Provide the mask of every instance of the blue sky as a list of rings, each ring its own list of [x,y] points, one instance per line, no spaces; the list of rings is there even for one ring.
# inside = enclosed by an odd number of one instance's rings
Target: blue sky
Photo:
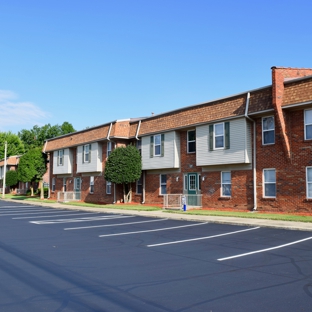
[[[260,1],[236,0],[83,0],[55,0],[51,1],[33,0],[0,1],[0,31],[1,35],[0,62],[0,131],[16,133],[23,129],[31,129],[34,125],[61,124],[66,120],[79,130],[120,119],[150,116],[152,112],[156,114],[258,88],[271,84],[271,66],[294,67],[312,67],[312,43],[311,20],[312,2],[308,0],[264,0]]]

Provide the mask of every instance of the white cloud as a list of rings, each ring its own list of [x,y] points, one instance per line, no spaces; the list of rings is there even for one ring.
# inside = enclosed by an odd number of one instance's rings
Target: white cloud
[[[46,119],[50,114],[44,111],[39,107],[33,103],[29,102],[23,102],[18,100],[18,97],[15,93],[8,90],[0,90],[0,131],[11,131],[10,127],[11,128],[19,126],[20,130],[25,129],[23,128],[29,129],[36,125],[44,124],[43,119]]]

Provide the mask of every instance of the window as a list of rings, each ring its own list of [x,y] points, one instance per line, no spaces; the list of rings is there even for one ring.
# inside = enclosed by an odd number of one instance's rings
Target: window
[[[83,148],[83,162],[91,162],[91,144],[86,144],[88,145],[84,145]]]
[[[272,144],[276,143],[275,142],[275,132],[274,117],[272,116],[268,117],[266,117],[262,118],[262,139],[263,145]]]
[[[111,182],[110,181],[106,181],[106,194],[111,194]]]
[[[231,172],[221,172],[221,196],[227,197],[231,196]]]
[[[141,148],[142,142],[141,140],[137,140],[136,142],[136,146],[141,156],[141,150],[142,146]]]
[[[276,196],[276,173],[275,169],[265,169],[263,170],[264,188],[264,197],[275,198]]]
[[[230,147],[230,125],[229,121],[224,123],[220,123],[212,125],[209,125],[209,149],[210,151],[220,149],[229,149]]]
[[[186,175],[184,175],[184,184],[183,182],[184,186],[184,191],[187,191],[188,189],[188,176]]]
[[[55,190],[55,182],[56,182],[54,177],[53,179],[52,177],[52,192],[56,191]]]
[[[167,193],[166,187],[167,179],[167,178],[165,174],[161,174],[160,177],[160,195],[168,194]]]
[[[305,131],[305,140],[308,140],[312,139],[312,110],[305,110],[304,113]]]
[[[57,155],[57,165],[59,166],[63,166],[64,162],[64,150],[58,150]]]
[[[94,192],[94,176],[90,176],[90,193],[93,194]]]
[[[154,138],[154,156],[160,156],[161,154],[161,135],[155,135]]]
[[[307,198],[312,199],[312,167],[307,167],[306,170],[306,188]]]
[[[164,134],[159,134],[150,137],[150,157],[159,156],[164,156]]]
[[[111,153],[112,149],[112,143],[113,142],[109,141],[107,143],[107,156],[108,158]]]
[[[196,152],[196,134],[195,130],[191,130],[187,132],[187,151],[188,153],[192,153]]]
[[[136,181],[136,193],[138,194],[142,194],[143,182],[142,184],[143,179],[142,178],[142,174],[140,178],[139,179],[139,180]]]
[[[66,192],[66,178],[63,178],[63,192]]]

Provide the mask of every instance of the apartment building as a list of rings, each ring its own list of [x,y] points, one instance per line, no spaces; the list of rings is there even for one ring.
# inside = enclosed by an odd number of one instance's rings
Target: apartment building
[[[272,85],[212,101],[186,107],[146,118],[119,120],[49,140],[45,144],[44,151],[50,155],[50,178],[51,198],[57,198],[57,192],[78,191],[83,201],[89,202],[110,203],[122,201],[122,190],[120,185],[113,185],[104,179],[105,162],[112,149],[132,143],[137,145],[142,157],[142,177],[133,187],[133,201],[149,204],[163,204],[165,199],[174,194],[180,194],[187,198],[187,205],[219,208],[256,209],[260,210],[301,212],[312,211],[312,69],[272,67]]]

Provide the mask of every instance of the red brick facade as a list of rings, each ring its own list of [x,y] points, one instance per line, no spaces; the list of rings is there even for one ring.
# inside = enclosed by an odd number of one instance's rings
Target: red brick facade
[[[312,139],[305,139],[305,126],[304,115],[306,109],[312,109],[312,69],[277,68],[272,67],[272,87],[267,87],[211,102],[191,106],[147,118],[118,121],[46,141],[45,152],[50,153],[50,158],[54,151],[64,148],[70,149],[74,158],[73,170],[69,175],[53,174],[53,165],[50,161],[50,188],[54,177],[56,183],[54,192],[51,191],[51,197],[56,199],[56,194],[63,189],[63,178],[66,177],[66,191],[74,191],[74,178],[82,178],[81,199],[87,202],[108,203],[122,201],[122,188],[118,185],[112,187],[112,194],[106,194],[106,182],[103,176],[105,166],[107,142],[111,140],[116,148],[156,134],[175,132],[180,141],[176,152],[179,157],[179,165],[171,168],[163,167],[143,170],[143,194],[136,194],[136,186],[133,182],[133,201],[138,203],[143,202],[147,204],[163,204],[163,197],[160,193],[161,186],[160,175],[166,175],[166,194],[185,194],[185,181],[190,174],[196,176],[196,184],[197,193],[202,195],[202,207],[218,208],[256,209],[266,211],[312,211],[312,200],[307,192],[307,167],[312,166]],[[251,142],[251,156],[249,161],[239,161],[235,164],[212,165],[198,166],[196,154],[203,146],[197,144],[195,153],[187,153],[187,130],[196,130],[200,127],[217,123],[231,122],[238,119],[245,120],[251,130],[247,139]],[[102,149],[102,171],[96,174],[92,173],[77,174],[76,156],[77,146],[97,141]],[[274,144],[263,144],[263,117],[274,119]],[[275,188],[274,196],[264,196],[264,171],[274,171],[276,182],[267,181],[266,186]],[[231,196],[221,196],[221,172],[230,173]],[[90,176],[94,176],[94,193],[90,195]],[[142,157],[148,157],[146,151]],[[207,149],[207,158],[211,156]]]

